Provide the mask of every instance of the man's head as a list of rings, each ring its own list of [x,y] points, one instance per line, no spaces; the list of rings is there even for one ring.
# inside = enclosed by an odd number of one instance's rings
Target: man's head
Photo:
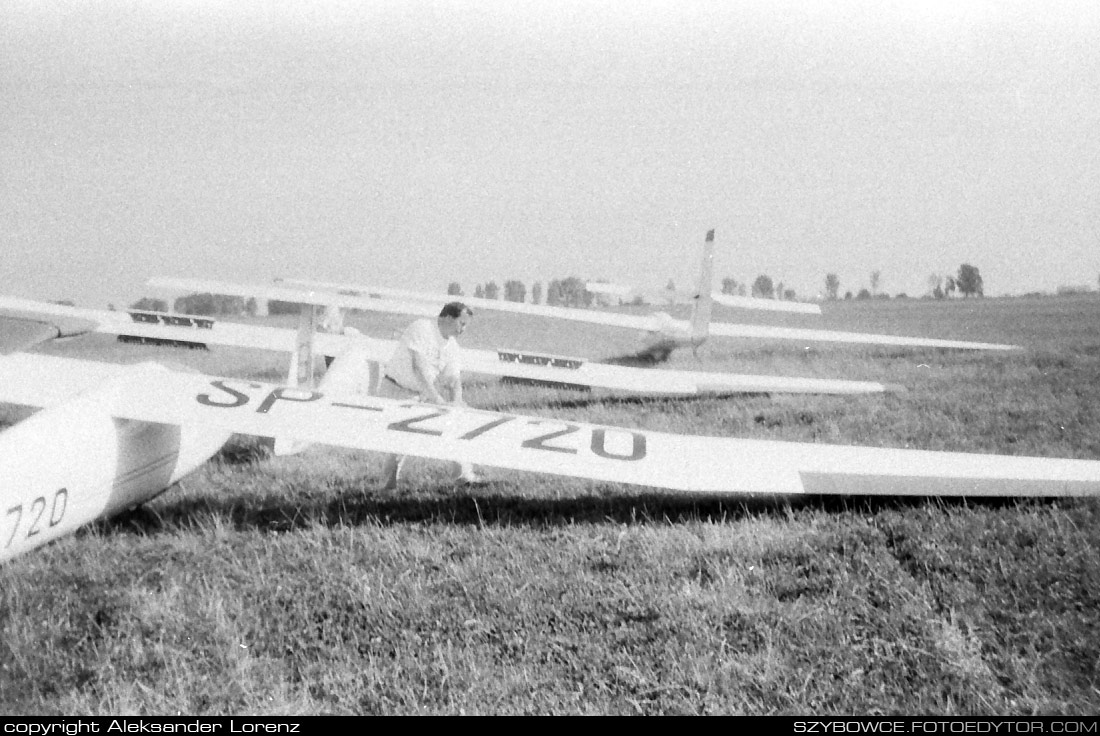
[[[445,338],[456,337],[463,333],[473,316],[472,310],[461,302],[449,302],[442,308],[437,320],[440,332]]]

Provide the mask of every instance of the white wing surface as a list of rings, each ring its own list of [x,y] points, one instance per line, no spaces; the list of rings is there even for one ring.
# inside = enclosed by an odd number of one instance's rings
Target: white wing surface
[[[101,385],[122,374],[127,366],[103,362],[21,353],[0,358],[0,402],[44,408],[58,405],[71,397]]]
[[[399,302],[386,299],[347,295],[315,290],[305,291],[261,285],[243,285],[217,281],[191,279],[155,278],[148,282],[151,286],[175,290],[205,292],[242,296],[252,296],[318,305],[430,316],[438,315],[438,308],[423,302]],[[731,323],[712,323],[708,324],[710,335],[723,337],[780,339],[815,342],[833,342],[918,347],[985,350],[1011,350],[1019,348],[1013,345],[940,339]],[[480,300],[490,302],[496,310],[565,319],[652,332],[679,332],[690,335],[691,324],[686,321],[673,319],[664,314],[642,315],[617,314],[592,310],[570,309],[495,300]],[[465,304],[474,301],[463,298]]]
[[[417,301],[407,297],[401,301],[391,298],[382,298],[381,292],[370,291],[367,296],[356,296],[315,289],[305,290],[259,284],[238,284],[214,280],[156,277],[148,280],[149,286],[176,291],[205,292],[246,297],[259,297],[281,301],[422,316],[437,316],[441,306],[453,298],[443,297],[434,302]],[[458,299],[472,308],[484,308],[507,312],[563,319],[648,331],[658,331],[667,325],[658,315],[623,315],[604,312],[504,301],[459,297]],[[402,290],[385,290],[391,297]],[[684,322],[684,330],[689,329],[688,323]],[[378,298],[368,295],[379,294]]]
[[[1100,461],[954,453],[687,436],[459,408],[378,399],[341,397],[262,383],[164,371],[163,375],[140,378],[117,397],[114,411],[119,417],[165,423],[201,423],[213,429],[263,436],[291,436],[309,442],[456,461],[468,461],[482,465],[695,492],[722,493],[998,496],[1100,495]]]
[[[726,323],[711,323],[710,328],[711,335],[728,337],[780,339],[815,342],[835,342],[915,347],[925,347],[1003,351],[1019,349],[1019,346],[1004,344],[886,335],[867,333],[850,332]]]
[[[1100,495],[1100,461],[941,452],[690,436],[367,397],[326,396],[318,392],[237,379],[219,378],[162,370],[129,371],[127,382],[113,396],[109,411],[117,417],[148,422],[207,427],[212,432],[295,437],[304,441],[449,460],[465,460],[482,465],[695,492],[770,494],[806,494],[1005,496]],[[107,379],[126,368],[38,355],[23,355],[0,359],[0,401],[43,404]]]
[[[294,289],[263,284],[239,284],[217,280],[153,277],[146,282],[151,287],[181,292],[212,293],[232,296],[253,297],[284,302],[355,309],[366,309],[379,312],[433,317],[438,315],[440,307],[421,302],[350,296],[323,291]]]
[[[589,387],[649,394],[686,395],[705,393],[795,393],[850,394],[880,393],[889,390],[879,382],[636,368],[596,363],[578,358],[503,349],[497,350],[463,349],[462,360],[465,371],[569,387]],[[287,352],[297,350],[297,334],[291,329],[223,322],[204,317],[145,312],[102,311],[47,304],[0,296],[0,308],[64,319],[81,319],[98,332],[117,335],[131,341],[171,345],[218,345]],[[364,352],[367,360],[383,363],[389,361],[397,342],[361,336],[316,333],[314,352],[336,358],[352,348]]]
[[[12,305],[0,304],[0,354],[6,354],[26,349],[51,339],[75,336],[90,331],[95,324],[78,317],[39,311],[29,312]],[[12,300],[18,303],[24,300]],[[51,307],[58,305],[45,305]]]
[[[657,369],[633,368],[589,362],[581,359],[506,351],[463,350],[463,366],[469,371],[571,385],[595,387],[651,394],[764,393],[864,394],[886,392],[889,388],[880,382],[841,380]]]
[[[59,336],[59,330],[53,325],[47,322],[10,317],[6,315],[0,315],[0,356],[24,350]]]

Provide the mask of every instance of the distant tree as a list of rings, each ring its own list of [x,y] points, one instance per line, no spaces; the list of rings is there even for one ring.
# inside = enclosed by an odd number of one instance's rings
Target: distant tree
[[[532,304],[540,304],[542,296],[542,286],[541,282],[533,282],[531,290],[531,294]]]
[[[958,289],[964,297],[977,296],[979,297],[984,296],[982,278],[977,267],[964,263],[959,268],[955,283]]]
[[[497,300],[500,296],[500,286],[493,280],[491,280],[485,284],[484,293],[486,299]]]
[[[300,311],[301,306],[299,303],[276,300],[269,300],[268,305],[268,316],[291,315],[297,315]],[[179,308],[179,300],[176,301],[176,311],[185,311]],[[189,312],[193,314],[203,314],[200,312]]]
[[[240,315],[245,313],[245,300],[240,296],[219,295],[207,293],[197,293],[178,298],[174,301],[173,306],[174,311],[186,314],[203,315],[207,316],[218,315]],[[295,313],[299,310],[296,304],[293,309]]]
[[[218,310],[218,314],[227,315],[242,315],[246,313],[246,301],[244,297],[236,296],[222,296],[217,300]]]
[[[845,292],[844,299],[846,300],[850,300],[854,297],[853,296],[852,292],[850,290]]]
[[[946,298],[950,298],[956,290],[957,286],[957,280],[950,275],[945,278],[944,287],[944,295]]]
[[[870,299],[872,296],[871,292],[865,287],[860,289],[855,298],[858,300],[863,300]]]
[[[590,307],[593,299],[593,294],[586,289],[585,281],[577,277],[571,277],[559,281],[560,305],[570,307]]]
[[[752,296],[763,298],[772,298],[774,295],[774,288],[772,280],[769,276],[761,274],[754,281],[752,287]]]
[[[881,281],[881,270],[875,270],[870,275],[870,289],[872,295],[877,294]]]
[[[594,292],[590,292],[592,295],[593,303],[600,307],[608,307],[612,305],[612,295],[602,292],[596,291]],[[617,300],[619,304],[623,303],[621,297],[618,297]],[[608,283],[606,282],[596,282],[599,283]]]
[[[908,299],[908,295],[904,292],[899,292],[895,297],[895,299]]]
[[[548,284],[546,296],[546,304],[552,306],[557,306],[561,304],[561,289],[559,280],[553,279]]]
[[[783,290],[783,299],[789,301],[794,301],[796,298],[796,293],[794,289],[788,289]]]
[[[526,286],[520,281],[512,279],[505,282],[504,287],[504,300],[514,302],[524,302],[526,298]]]
[[[479,283],[475,287],[474,297],[480,299],[484,298],[485,294],[483,287]]]
[[[737,281],[731,277],[726,277],[722,279],[721,292],[723,294],[732,295],[736,295],[739,286]]]
[[[71,307],[75,307],[75,303],[73,300],[65,299],[61,299],[59,300],[55,300],[51,302],[53,304]]]
[[[249,297],[245,304],[245,313],[249,316],[256,316],[259,308],[257,300],[253,297]]]
[[[177,298],[173,304],[174,311],[187,314],[200,315],[212,315],[216,314],[216,307],[213,294],[205,293],[201,294],[192,294]]]
[[[142,298],[131,304],[128,309],[142,311],[168,312],[168,304],[166,300],[147,297]]]
[[[939,299],[943,298],[942,285],[942,277],[939,275],[934,273],[929,275],[927,279],[928,289],[928,293],[935,298]],[[937,291],[939,294],[937,297]]]
[[[826,275],[825,283],[827,296],[831,300],[836,300],[838,297],[840,282],[839,277],[834,273],[830,273]]]
[[[781,301],[784,291],[784,283],[780,281],[775,285],[774,290],[773,298]]]
[[[676,289],[674,282],[674,280],[670,278],[666,285],[665,289],[673,293]]]
[[[457,282],[451,282],[448,286],[447,290],[447,294],[453,296],[462,296],[463,294],[460,284]]]

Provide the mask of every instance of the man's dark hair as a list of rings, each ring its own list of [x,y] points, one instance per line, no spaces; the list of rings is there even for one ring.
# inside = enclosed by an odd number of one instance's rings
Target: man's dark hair
[[[473,317],[473,311],[468,306],[461,302],[455,301],[444,305],[439,315],[441,317],[458,318],[465,313]]]

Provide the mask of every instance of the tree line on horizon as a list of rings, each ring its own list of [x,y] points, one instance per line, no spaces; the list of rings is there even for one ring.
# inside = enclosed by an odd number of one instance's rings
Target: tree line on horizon
[[[956,292],[965,298],[984,296],[984,283],[978,267],[965,263],[960,265],[955,275],[941,276],[933,273],[929,278],[929,290],[927,296],[937,299],[951,298]],[[795,290],[787,287],[782,281],[776,281],[766,274],[760,274],[750,285],[728,276],[721,279],[720,293],[728,295],[794,301],[798,298]],[[545,295],[545,303],[551,306],[590,307],[595,303],[601,306],[609,306],[606,300],[585,289],[585,281],[577,277],[549,280]],[[502,289],[495,280],[476,285],[472,296],[476,298],[520,302],[526,302],[528,292],[522,281],[506,280]],[[889,299],[889,295],[879,290],[882,284],[882,272],[877,270],[870,273],[870,288],[864,287],[854,294],[850,291],[845,292],[843,299]],[[830,300],[840,299],[840,280],[836,273],[827,273],[825,280],[825,297]],[[534,282],[530,292],[532,305],[542,303],[543,291],[541,282]],[[450,282],[447,291],[448,295],[460,297],[466,295],[458,282]],[[647,303],[642,295],[637,295],[629,303],[642,306]],[[665,289],[671,293],[676,289],[671,279]],[[907,294],[899,293],[895,298],[906,298]]]
[[[544,291],[542,281],[533,282],[529,292],[524,282],[513,279],[504,281],[503,288],[492,280],[475,286],[473,297],[524,303],[529,295],[531,304],[554,306],[587,308],[594,305],[611,306],[605,297],[587,291],[585,280],[571,276],[566,278],[549,280]],[[180,313],[201,316],[254,316],[260,313],[256,299],[206,293],[197,293],[175,298],[170,311],[168,300],[144,296],[128,307],[133,310]],[[984,296],[984,284],[979,268],[963,262],[954,275],[931,274],[928,278],[928,291],[924,298],[949,299],[957,293],[964,298]],[[749,285],[730,277],[721,278],[721,294],[794,301],[796,292],[762,273]],[[864,286],[855,294],[849,290],[842,295],[844,300],[889,299],[889,295],[878,290],[882,284],[882,272],[877,270],[870,273],[870,288]],[[300,303],[272,300],[267,304],[267,313],[272,316],[298,314]],[[840,300],[840,280],[836,273],[827,273],[825,279],[825,299]],[[1070,287],[1061,285],[1055,293],[1060,296],[1090,293],[1088,286]],[[458,297],[466,296],[459,282],[451,282],[446,290],[448,295]],[[646,305],[645,298],[639,295],[632,299],[631,304]],[[670,292],[676,289],[671,279],[666,287]],[[1042,292],[1031,292],[1023,296],[1043,296]],[[907,294],[899,293],[894,298],[907,298]],[[72,303],[62,300],[54,303]]]
[[[574,276],[563,279],[553,279],[548,282],[544,293],[542,282],[533,282],[530,292],[530,304],[542,304],[545,296],[545,304],[549,306],[580,307],[590,307],[593,303],[596,296],[586,289],[585,281]],[[506,280],[502,289],[493,279],[483,284],[476,284],[472,297],[480,299],[501,300],[522,303],[527,301],[528,292],[524,283],[518,280]],[[450,282],[447,291],[447,295],[461,297],[465,295],[459,282]]]
[[[927,296],[936,299],[951,298],[956,291],[965,298],[984,296],[984,286],[982,277],[978,268],[968,263],[960,264],[957,274],[944,276],[933,273],[928,278],[929,289]],[[863,287],[854,296],[856,300],[871,299],[890,299],[889,294],[879,291],[882,281],[882,271],[876,270],[870,273],[870,289]],[[825,278],[825,295],[828,300],[839,300],[840,280],[836,273],[828,273]],[[843,298],[848,301],[853,298],[853,293],[847,290]],[[907,298],[906,294],[900,293],[894,298]]]
[[[611,306],[604,297],[587,290],[585,280],[575,276],[562,279],[553,279],[548,282],[544,293],[542,282],[533,282],[530,292],[530,304],[541,304],[545,294],[545,305],[558,306],[587,308],[596,304],[600,306]],[[516,280],[506,280],[502,288],[493,279],[483,284],[476,284],[471,296],[475,298],[519,302],[526,302],[528,292],[523,282]],[[752,296],[760,298],[795,300],[797,295],[793,289],[785,288],[783,282],[774,283],[770,276],[760,274],[751,286]],[[750,289],[745,284],[731,277],[724,277],[721,282],[721,294],[746,296]],[[446,290],[449,296],[462,297],[466,295],[460,283],[452,281]],[[641,294],[631,297],[630,304],[643,305],[648,303]],[[674,282],[670,280],[665,289],[671,293],[675,291]]]
[[[255,316],[258,311],[258,304],[255,298],[246,299],[242,297],[207,293],[195,293],[177,298],[172,303],[172,311],[177,313],[204,316],[248,315]],[[130,305],[130,309],[138,311],[169,312],[168,300],[159,298],[143,297]],[[299,305],[294,304],[292,313],[297,314]],[[270,307],[273,302],[269,303],[269,314],[275,314]]]

